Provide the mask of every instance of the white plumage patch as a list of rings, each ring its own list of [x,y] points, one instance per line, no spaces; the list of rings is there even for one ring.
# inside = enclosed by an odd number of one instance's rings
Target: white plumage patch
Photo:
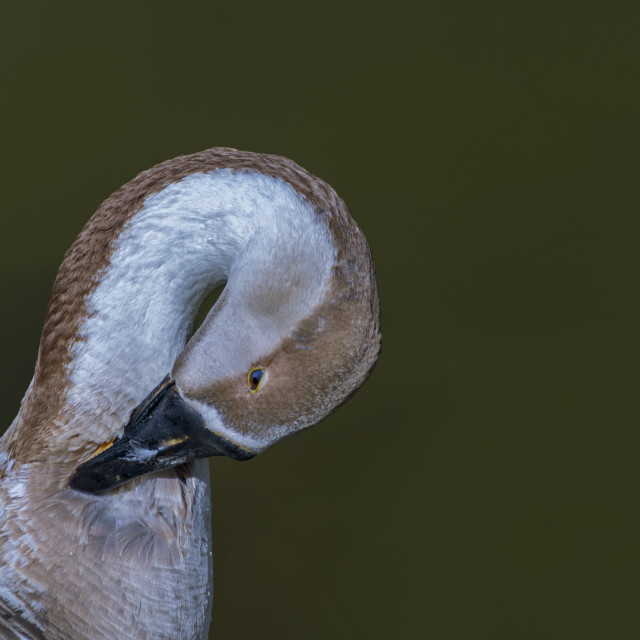
[[[209,292],[228,280],[226,301],[216,321],[215,332],[200,336],[186,370],[181,372],[186,383],[199,386],[246,370],[262,355],[272,352],[299,321],[311,312],[326,290],[335,253],[329,232],[311,205],[286,182],[257,173],[220,169],[211,172],[192,174],[149,197],[120,233],[110,263],[88,301],[88,313],[72,353],[70,402],[85,418],[85,423],[113,433],[115,425],[125,423],[130,412],[169,371],[185,343],[198,307]],[[288,292],[290,296],[273,296],[274,292]]]

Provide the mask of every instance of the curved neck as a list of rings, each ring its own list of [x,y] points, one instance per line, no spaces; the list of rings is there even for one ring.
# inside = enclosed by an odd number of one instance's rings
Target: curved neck
[[[52,422],[65,422],[65,434],[84,456],[86,449],[119,435],[132,410],[169,371],[189,336],[195,315],[206,294],[228,280],[238,298],[250,299],[269,283],[280,288],[302,277],[309,286],[309,299],[297,303],[312,308],[329,273],[334,251],[328,230],[314,209],[292,186],[280,180],[258,173],[219,169],[205,173],[193,173],[146,198],[138,212],[131,216],[111,242],[109,261],[100,269],[84,299],[84,315],[68,348],[68,362],[63,363],[64,401]],[[66,256],[57,280],[68,278],[68,273],[80,270],[77,247]],[[50,385],[46,371],[39,370],[30,394]],[[55,439],[38,438],[39,446],[50,449],[48,442]],[[308,241],[311,236],[324,239],[320,244]],[[63,444],[68,458],[69,439]],[[91,233],[82,232],[89,243]],[[48,424],[37,427],[46,431]]]

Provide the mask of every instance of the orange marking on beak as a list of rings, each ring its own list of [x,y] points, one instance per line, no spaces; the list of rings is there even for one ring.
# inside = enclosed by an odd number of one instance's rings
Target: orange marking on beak
[[[107,449],[111,447],[117,438],[115,437],[109,441],[105,443],[100,444],[97,448],[85,461],[85,462],[94,458]]]

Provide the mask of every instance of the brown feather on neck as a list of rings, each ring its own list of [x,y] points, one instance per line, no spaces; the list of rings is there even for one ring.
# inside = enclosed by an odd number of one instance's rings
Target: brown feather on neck
[[[37,360],[34,381],[26,396],[18,418],[2,439],[0,446],[17,463],[56,458],[64,461],[85,456],[100,442],[86,441],[80,428],[70,432],[69,425],[73,416],[73,408],[68,406],[67,397],[70,383],[69,372],[74,344],[82,339],[79,335],[81,324],[88,311],[86,302],[108,268],[116,240],[126,224],[141,208],[148,197],[190,174],[226,168],[238,171],[254,171],[285,181],[313,205],[326,220],[338,248],[337,264],[334,275],[350,298],[356,300],[363,289],[360,280],[373,278],[373,299],[368,302],[377,309],[377,296],[368,247],[357,225],[346,212],[344,204],[331,187],[286,158],[245,152],[223,148],[215,148],[191,155],[179,157],[162,163],[140,174],[104,201],[67,252],[58,273],[49,302]],[[365,274],[357,268],[363,252],[368,256],[369,272]],[[378,326],[370,328],[373,335],[378,333]]]

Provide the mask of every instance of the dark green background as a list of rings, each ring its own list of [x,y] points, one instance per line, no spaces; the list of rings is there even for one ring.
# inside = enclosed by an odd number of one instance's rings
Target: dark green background
[[[355,397],[322,425],[245,464],[217,459],[213,464],[215,595],[212,638],[430,638],[437,639],[639,638],[638,402],[640,238],[640,55],[638,14],[615,4],[443,3],[430,7],[412,3],[30,3],[0,15],[2,228],[0,253],[2,310],[2,425],[11,423],[31,376],[49,289],[65,250],[103,198],[138,172],[170,157],[220,145],[287,155],[337,188],[370,241],[377,266],[383,314],[384,350],[373,376]]]

